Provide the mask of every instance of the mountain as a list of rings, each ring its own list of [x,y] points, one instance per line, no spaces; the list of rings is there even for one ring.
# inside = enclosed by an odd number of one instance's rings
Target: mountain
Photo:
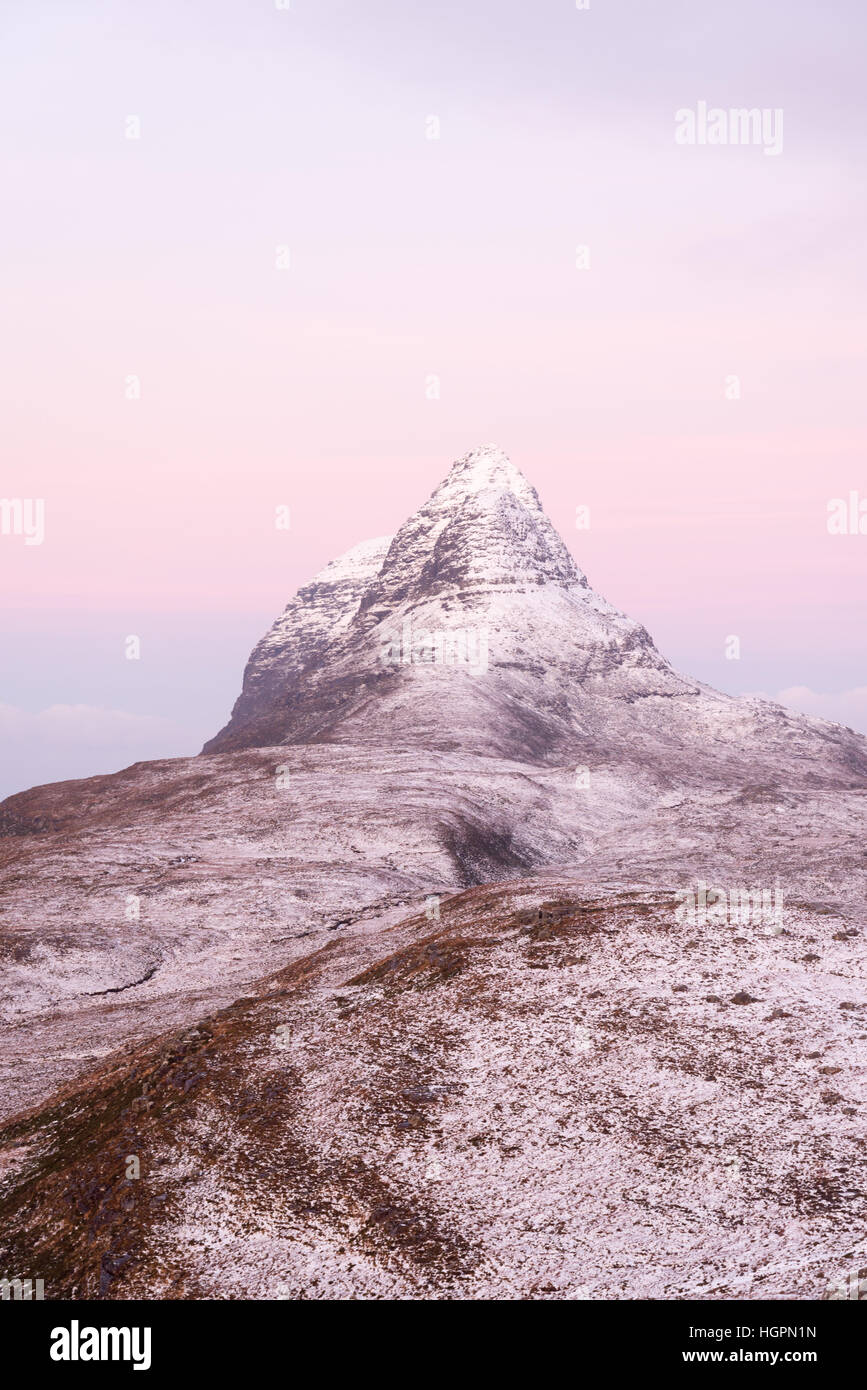
[[[625,700],[679,694],[696,687],[673,673],[641,626],[624,617],[594,593],[544,513],[534,490],[500,450],[478,448],[455,463],[444,482],[391,540],[356,548],[329,567],[295,599],[250,657],[242,693],[229,724],[204,750],[213,752],[266,743],[392,741],[455,749],[469,747],[534,761],[553,759],[580,735],[579,696],[585,690]]]
[[[460,458],[427,502],[406,521],[395,536],[358,546],[331,564],[294,598],[250,656],[238,702],[226,727],[204,747],[206,754],[280,744],[342,743],[478,753],[540,765],[558,765],[570,760],[599,768],[630,764],[659,776],[718,777],[734,773],[771,776],[785,766],[791,776],[860,785],[867,774],[864,739],[825,721],[806,719],[768,701],[729,698],[673,671],[645,629],[595,593],[542,509],[537,493],[500,449],[485,445]]]
[[[50,1296],[291,1297],[811,1297],[844,1271],[867,1213],[856,1172],[867,1061],[863,953],[867,739],[763,700],[730,698],[674,671],[644,629],[592,590],[521,472],[493,445],[467,453],[395,536],[356,545],[304,586],[252,652],[229,724],[196,757],[138,764],[116,775],[37,787],[0,804],[0,1096],[0,1276],[33,1260]],[[128,1179],[119,1157],[140,1156],[142,1181]]]

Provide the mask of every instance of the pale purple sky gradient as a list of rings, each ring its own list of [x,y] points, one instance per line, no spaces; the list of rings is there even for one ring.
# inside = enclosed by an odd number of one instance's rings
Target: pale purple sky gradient
[[[791,699],[866,729],[864,612],[867,539],[826,533],[827,499],[867,489],[865,397],[865,11],[860,3],[592,0],[589,12],[566,3],[478,0],[423,6],[293,1],[289,12],[261,2],[7,3],[2,8],[3,328],[0,362],[4,446],[0,496],[45,497],[48,535],[40,548],[1,536],[3,793],[53,778],[107,770],[141,757],[195,751],[227,715],[249,647],[301,582],[350,544],[395,529],[468,447],[493,440],[523,469],[595,587],[648,626],[661,649],[682,668],[729,690],[808,691]],[[674,111],[697,104],[783,108],[784,152],[675,145]],[[124,661],[123,637],[142,635],[142,662]],[[723,659],[726,635],[742,637],[741,662]],[[272,526],[277,503],[293,511],[288,535]],[[591,531],[575,531],[575,506],[591,506]],[[141,400],[124,399],[127,374],[141,377]],[[141,118],[141,140],[123,138],[128,115]],[[425,399],[427,374],[440,377],[440,400]],[[577,245],[590,246],[590,270],[575,269]],[[741,400],[724,398],[728,375],[740,377]],[[440,118],[440,140],[425,139],[427,116]],[[274,268],[280,245],[290,247],[290,270]]]

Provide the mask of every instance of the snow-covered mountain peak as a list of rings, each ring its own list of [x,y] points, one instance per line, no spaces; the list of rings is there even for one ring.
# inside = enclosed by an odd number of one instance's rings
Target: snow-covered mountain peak
[[[657,652],[647,633],[593,592],[524,476],[497,446],[480,445],[457,460],[431,496],[403,523],[392,540],[366,542],[343,555],[302,588],[251,655],[230,724],[206,746],[206,751],[336,737],[357,737],[360,718],[364,737],[439,745],[548,750],[572,734],[576,725],[575,702],[585,698],[590,683],[617,699],[673,694],[689,687]],[[440,662],[423,658],[422,647],[433,642],[433,650],[472,652],[491,674],[484,686],[466,692],[459,662],[448,661],[448,685],[442,686]]]
[[[754,781],[758,764],[795,766],[813,764],[819,776],[863,776],[864,741],[835,728],[829,734],[772,704],[756,707],[709,690],[672,669],[641,624],[624,615],[591,589],[522,473],[492,444],[459,458],[443,481],[392,537],[357,545],[305,585],[253,651],[229,725],[205,746],[207,751],[325,742],[502,757],[534,765],[634,763],[643,776],[726,776],[722,765],[745,760]]]
[[[380,570],[362,599],[359,618],[363,623],[409,602],[483,591],[532,589],[542,584],[586,587],[586,580],[544,512],[535,489],[498,447],[484,444],[459,458],[426,502],[410,516],[397,533]]]
[[[493,444],[485,444],[474,448],[455,462],[443,482],[432,495],[430,503],[452,508],[466,498],[491,489],[510,491],[526,507],[535,511],[542,511],[538,496],[521,472],[501,449]]]

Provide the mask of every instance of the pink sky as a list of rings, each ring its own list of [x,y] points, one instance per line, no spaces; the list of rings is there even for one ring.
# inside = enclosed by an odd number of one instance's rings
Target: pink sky
[[[128,3],[4,7],[2,110],[4,329],[0,351],[4,446],[0,495],[45,498],[47,537],[39,548],[0,536],[7,657],[22,660],[27,633],[44,632],[43,677],[27,694],[0,695],[15,711],[16,786],[28,782],[21,723],[49,705],[77,703],[143,719],[156,717],[152,692],[171,680],[171,667],[141,671],[134,698],[86,681],[94,659],[87,640],[52,659],[52,637],[85,616],[114,634],[182,612],[214,634],[205,651],[221,690],[239,687],[247,631],[267,622],[315,569],[359,539],[393,530],[470,446],[494,440],[522,467],[597,589],[643,621],[672,660],[728,689],[805,687],[849,710],[863,685],[866,538],[828,535],[827,499],[866,489],[864,389],[864,124],[862,7],[736,1],[723,7],[594,0],[588,12],[563,3],[345,4]],[[674,110],[702,101],[784,109],[784,152],[675,145]],[[719,656],[730,632],[746,645],[738,670]],[[277,503],[291,506],[292,531],[276,532],[272,516]],[[575,506],[591,506],[591,530],[575,532]],[[124,399],[127,375],[141,378],[141,400]],[[141,139],[123,137],[128,115],[141,118]],[[576,270],[576,246],[590,246],[590,270]],[[725,399],[726,377],[739,376],[741,399]],[[424,138],[429,115],[440,118],[440,139]],[[278,246],[290,247],[289,270],[274,267]],[[425,398],[429,374],[439,377],[439,400]]]

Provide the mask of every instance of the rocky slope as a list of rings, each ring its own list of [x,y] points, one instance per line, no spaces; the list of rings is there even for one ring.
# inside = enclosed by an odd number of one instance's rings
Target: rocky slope
[[[303,588],[251,655],[231,721],[198,758],[139,764],[117,775],[36,788],[0,805],[0,1109],[30,1112],[0,1133],[0,1277],[35,1251],[48,1288],[116,1296],[292,1296],[809,1297],[842,1268],[864,1231],[863,1196],[845,1175],[863,1152],[866,739],[765,701],[730,699],[674,672],[645,631],[592,591],[523,477],[496,448],[470,452],[393,538],[356,546]],[[119,1162],[139,1154],[143,1177],[128,1180]]]

